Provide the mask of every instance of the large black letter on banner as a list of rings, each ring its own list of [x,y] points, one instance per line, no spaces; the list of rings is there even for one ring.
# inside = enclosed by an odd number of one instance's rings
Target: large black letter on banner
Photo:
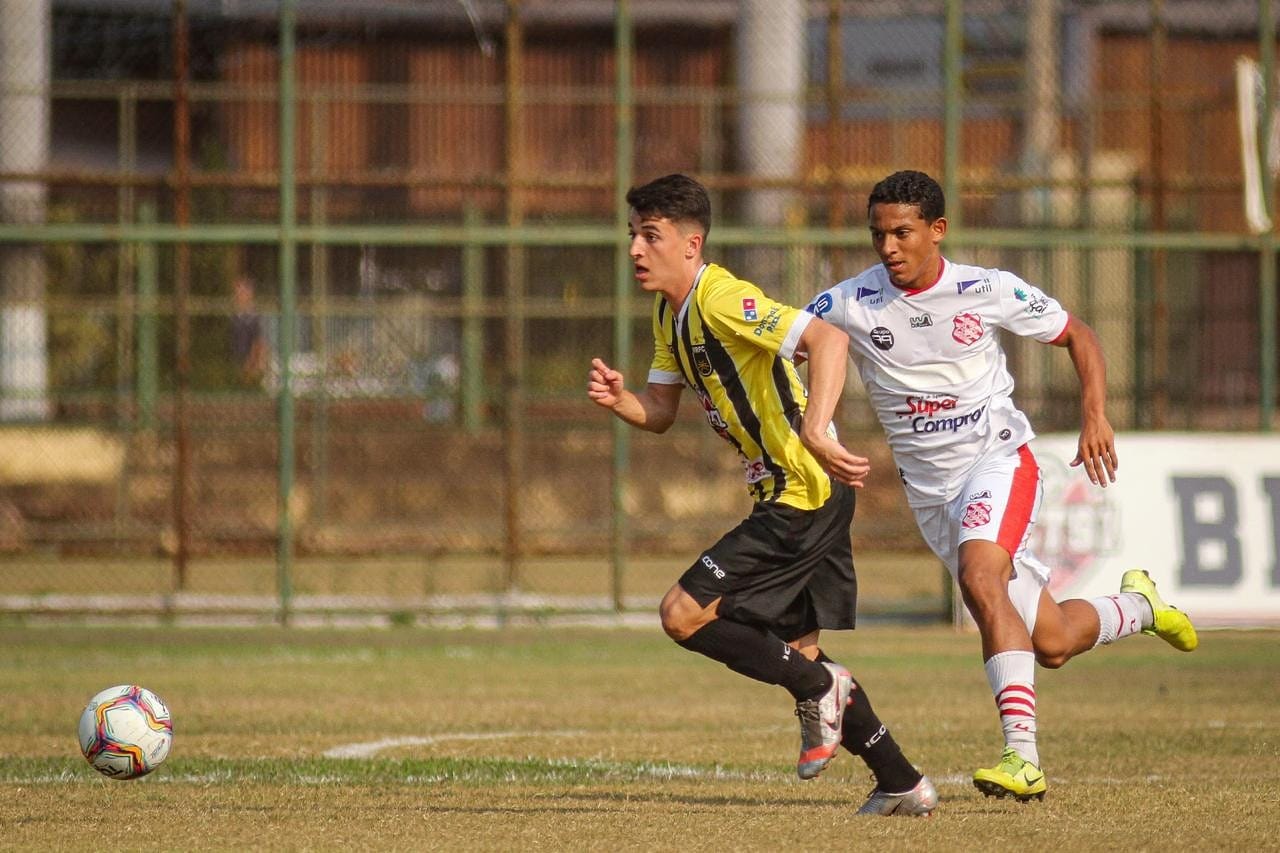
[[[1264,491],[1269,497],[1271,516],[1271,567],[1270,571],[1271,587],[1280,589],[1280,477],[1264,477],[1262,481]]]
[[[1241,547],[1237,532],[1239,517],[1236,491],[1231,482],[1224,477],[1173,477],[1171,481],[1180,506],[1182,562],[1179,568],[1180,584],[1185,585],[1231,587],[1240,582],[1243,572]],[[1220,507],[1219,517],[1205,520],[1196,517],[1197,498],[1215,503]],[[1202,565],[1202,547],[1217,542],[1223,551],[1219,565]]]

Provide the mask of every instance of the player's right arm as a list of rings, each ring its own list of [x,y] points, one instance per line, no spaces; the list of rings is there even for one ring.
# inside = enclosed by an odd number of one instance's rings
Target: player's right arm
[[[587,395],[595,403],[610,410],[625,422],[638,428],[657,433],[665,432],[675,420],[683,385],[649,383],[643,392],[635,393],[624,388],[624,378],[622,373],[610,367],[600,358],[593,358],[588,377]]]

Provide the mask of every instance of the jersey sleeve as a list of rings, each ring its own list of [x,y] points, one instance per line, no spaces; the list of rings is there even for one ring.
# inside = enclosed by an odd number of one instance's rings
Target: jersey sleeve
[[[654,340],[654,353],[647,380],[650,384],[673,385],[683,384],[683,376],[667,341],[660,313],[661,307],[657,302],[663,298],[658,295],[652,315],[652,325]]]
[[[725,279],[709,283],[701,295],[700,307],[704,324],[720,337],[734,336],[753,342],[759,347],[788,360],[793,357],[800,337],[814,315],[772,299],[754,284],[736,279]]]
[[[1051,343],[1064,332],[1069,321],[1069,313],[1058,301],[1014,274],[1002,270],[997,272],[998,288],[1001,314],[1000,326],[1020,336],[1029,337],[1044,343]]]
[[[806,306],[805,311],[846,331],[844,320],[846,291],[842,284],[838,284],[820,293]]]

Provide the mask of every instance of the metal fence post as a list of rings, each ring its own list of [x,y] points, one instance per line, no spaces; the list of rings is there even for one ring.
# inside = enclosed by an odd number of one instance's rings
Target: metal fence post
[[[615,217],[619,235],[615,256],[615,308],[613,321],[614,364],[626,365],[631,353],[631,266],[628,249],[620,237],[626,233],[629,213],[625,197],[632,181],[634,106],[631,85],[634,37],[629,0],[618,0],[615,39],[616,61],[615,120],[616,124],[615,177]],[[624,502],[626,474],[629,468],[630,427],[617,418],[612,418],[613,455],[611,553],[611,594],[614,611],[623,610],[623,587],[627,559],[629,532]]]
[[[296,132],[295,69],[296,0],[282,0],[279,17],[279,181],[280,223],[279,246],[280,328],[279,342],[280,382],[278,406],[279,453],[277,575],[281,624],[289,624],[292,593],[293,536],[291,502],[294,479],[294,405],[291,373],[296,315],[296,190],[295,136]]]
[[[151,431],[155,425],[155,412],[158,389],[158,255],[156,243],[142,242],[137,245],[136,269],[137,281],[137,364],[135,375],[137,407],[137,426],[143,431]],[[144,200],[139,204],[138,217],[141,226],[153,226],[156,219],[156,206],[152,200]]]
[[[1277,374],[1277,258],[1274,220],[1276,209],[1275,179],[1263,163],[1264,205],[1274,224],[1261,236],[1259,257],[1260,267],[1259,285],[1260,329],[1260,429],[1265,432],[1272,431],[1276,404]],[[1259,149],[1264,154],[1270,150],[1272,121],[1275,109],[1275,35],[1276,21],[1271,0],[1259,0],[1259,49],[1263,94]]]

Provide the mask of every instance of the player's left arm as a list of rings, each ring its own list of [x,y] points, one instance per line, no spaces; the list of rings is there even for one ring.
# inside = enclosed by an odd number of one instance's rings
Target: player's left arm
[[[1106,393],[1105,357],[1096,333],[1084,322],[1072,314],[1065,329],[1052,343],[1067,348],[1078,377],[1081,390],[1081,429],[1076,457],[1070,464],[1075,467],[1083,464],[1091,482],[1104,488],[1111,482],[1115,482],[1118,467],[1114,431],[1105,413]]]

